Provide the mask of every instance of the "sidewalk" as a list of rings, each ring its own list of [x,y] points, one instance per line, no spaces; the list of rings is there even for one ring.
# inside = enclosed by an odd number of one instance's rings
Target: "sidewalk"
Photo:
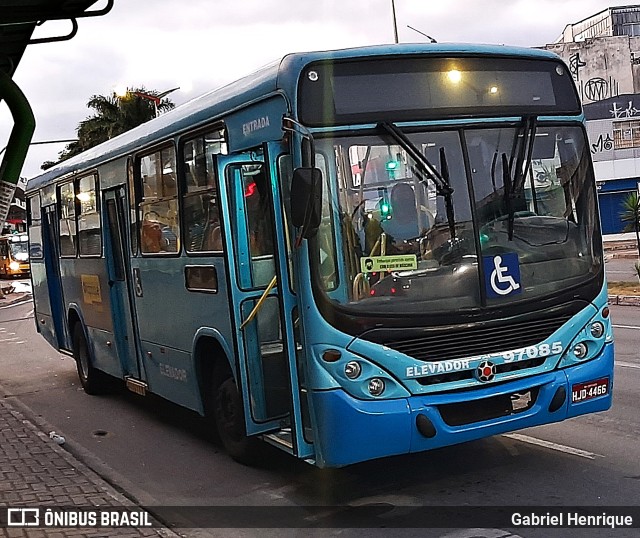
[[[22,301],[22,300],[31,298],[31,284],[26,285],[21,282],[13,282],[4,280],[0,280],[0,307],[10,305]]]
[[[7,508],[39,508],[42,515],[46,506],[67,509],[75,507],[100,510],[125,507],[131,510],[139,509],[135,503],[117,491],[107,482],[38,429],[32,420],[10,403],[0,387],[0,521],[8,521]],[[143,528],[79,528],[8,527],[0,529],[0,536],[8,538],[21,537],[79,538],[84,537],[135,537],[178,536],[168,529],[147,527]]]

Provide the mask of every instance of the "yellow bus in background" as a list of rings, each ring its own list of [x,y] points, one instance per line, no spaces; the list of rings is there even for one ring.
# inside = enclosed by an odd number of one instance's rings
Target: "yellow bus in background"
[[[28,235],[24,233],[0,236],[0,277],[4,278],[20,276],[30,276],[29,252]]]

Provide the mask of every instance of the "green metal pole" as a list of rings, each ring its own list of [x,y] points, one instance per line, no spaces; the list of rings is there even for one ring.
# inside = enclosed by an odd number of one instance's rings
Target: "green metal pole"
[[[0,228],[4,225],[16,185],[20,175],[35,128],[35,120],[32,110],[26,97],[8,74],[0,70],[0,99],[4,99],[14,119],[14,124],[0,167]]]

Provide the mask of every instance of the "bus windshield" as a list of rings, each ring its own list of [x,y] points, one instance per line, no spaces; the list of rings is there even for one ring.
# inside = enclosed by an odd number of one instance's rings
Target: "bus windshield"
[[[344,306],[369,312],[408,313],[482,307],[544,297],[592,279],[601,270],[602,260],[595,189],[584,130],[576,125],[537,125],[533,121],[515,125],[398,133],[382,129],[375,135],[317,139],[317,160],[325,179],[322,222],[318,234],[318,282],[331,300]]]
[[[29,258],[29,247],[27,238],[27,235],[11,237],[8,243],[10,252],[13,259],[17,261],[27,261]]]

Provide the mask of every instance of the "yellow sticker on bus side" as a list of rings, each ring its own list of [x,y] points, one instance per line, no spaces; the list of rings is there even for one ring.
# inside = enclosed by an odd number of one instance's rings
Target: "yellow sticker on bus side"
[[[398,271],[417,270],[417,255],[392,255],[390,256],[376,256],[360,257],[361,272],[366,273],[392,271]]]
[[[101,304],[102,300],[100,283],[98,275],[82,274],[81,279],[83,299],[86,304]]]

